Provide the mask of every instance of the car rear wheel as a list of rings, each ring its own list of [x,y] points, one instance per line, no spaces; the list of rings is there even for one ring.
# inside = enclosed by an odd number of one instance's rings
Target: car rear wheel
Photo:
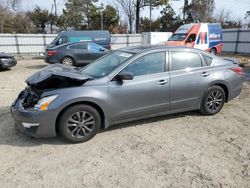
[[[70,66],[73,66],[74,64],[74,60],[70,57],[63,57],[62,62],[61,60],[62,64]]]
[[[101,119],[100,115],[96,109],[90,106],[86,105],[76,105],[67,109],[62,115],[59,122],[59,129],[60,133],[63,137],[69,141],[76,143],[88,141],[90,139],[94,137],[97,132],[100,128],[101,124]]]
[[[213,115],[217,113],[223,108],[225,101],[225,91],[219,86],[213,86],[209,88],[205,94],[202,101],[200,111],[205,115]]]

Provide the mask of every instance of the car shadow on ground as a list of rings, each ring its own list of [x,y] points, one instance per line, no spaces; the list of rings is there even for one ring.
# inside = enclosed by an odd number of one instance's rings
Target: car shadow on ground
[[[6,72],[11,70],[11,68],[0,68],[0,72]]]
[[[43,65],[45,64],[41,65],[35,65],[27,66],[24,68],[31,69],[41,69],[49,65]]]
[[[1,107],[0,110],[0,146],[2,145],[6,145],[22,147],[29,147],[43,145],[66,145],[73,144],[63,139],[62,137],[58,136],[51,138],[33,138],[22,133],[15,128],[15,123],[11,115],[10,108],[8,107]],[[201,116],[200,112],[194,111],[190,111],[192,112],[187,112],[169,115],[157,117],[149,118],[141,120],[115,125],[105,130],[101,130],[98,134],[100,134],[107,131],[111,131],[119,129],[122,129],[135,126],[143,126],[143,125],[165,120],[179,118],[187,116]]]

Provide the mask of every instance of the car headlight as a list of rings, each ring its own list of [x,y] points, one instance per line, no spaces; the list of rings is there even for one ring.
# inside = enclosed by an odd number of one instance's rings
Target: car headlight
[[[43,111],[48,109],[49,104],[53,101],[59,96],[57,95],[53,95],[51,96],[45,97],[40,99],[34,107],[35,110]]]

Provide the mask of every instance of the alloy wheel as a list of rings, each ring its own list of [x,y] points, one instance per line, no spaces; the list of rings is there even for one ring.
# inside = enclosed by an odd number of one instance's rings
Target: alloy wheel
[[[81,138],[82,138],[88,135],[94,130],[95,126],[95,120],[94,116],[90,113],[85,111],[81,111],[73,114],[68,118],[66,128],[67,132],[72,136],[70,137]]]
[[[221,92],[217,90],[213,91],[208,95],[206,102],[206,105],[208,109],[212,112],[214,112],[218,111],[223,103],[223,96]]]

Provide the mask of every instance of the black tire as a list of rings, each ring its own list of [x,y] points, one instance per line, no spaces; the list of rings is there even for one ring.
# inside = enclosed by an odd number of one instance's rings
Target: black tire
[[[62,63],[62,64],[70,66],[74,66],[74,62],[73,58],[66,56],[67,57],[63,57],[61,61]]]
[[[210,87],[206,92],[203,97],[200,109],[200,112],[205,115],[214,115],[218,113],[223,107],[225,102],[225,93],[224,89],[219,86],[215,86],[217,85]]]
[[[216,55],[217,53],[217,52],[216,48],[212,48],[210,51],[211,54]]]
[[[80,104],[81,105],[75,105],[65,110],[62,115],[59,121],[59,131],[62,136],[69,141],[75,143],[85,142],[94,137],[101,126],[101,119],[100,115],[96,109],[88,105],[84,105]]]

